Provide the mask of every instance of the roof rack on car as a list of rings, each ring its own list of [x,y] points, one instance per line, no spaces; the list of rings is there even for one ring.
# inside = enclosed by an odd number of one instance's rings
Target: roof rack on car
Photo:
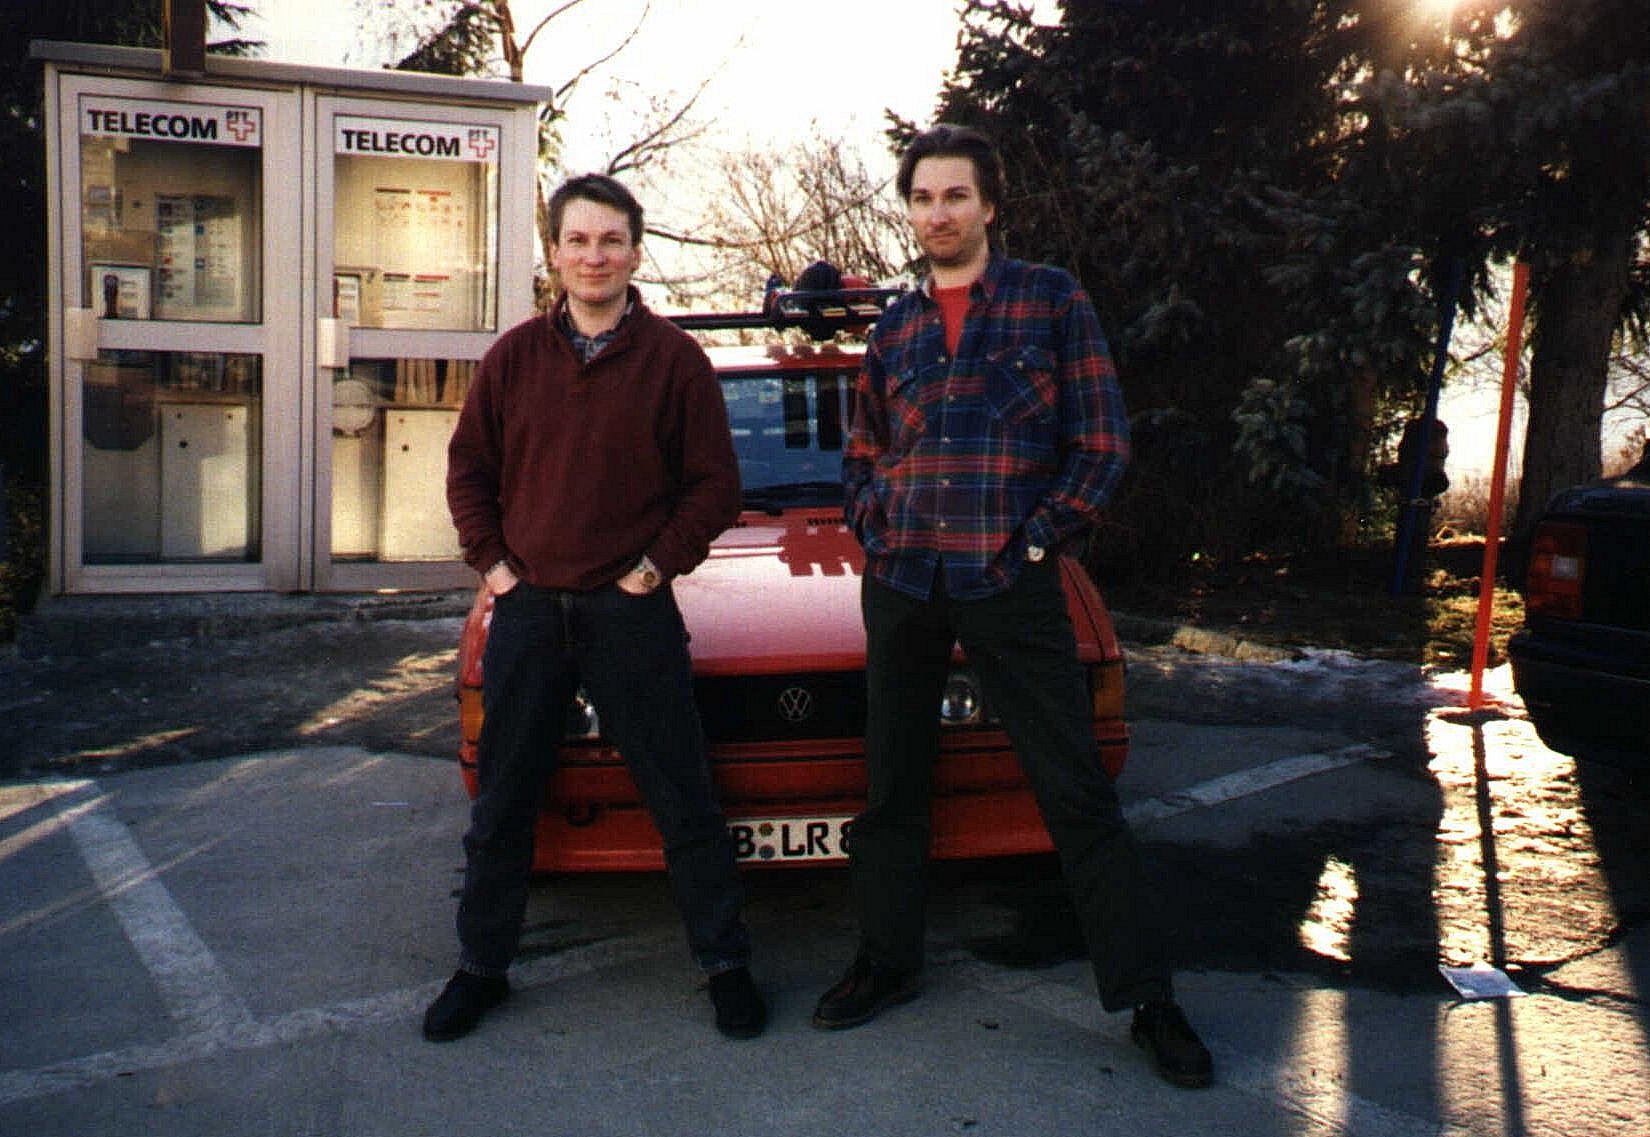
[[[859,331],[872,324],[905,289],[868,286],[862,278],[844,277],[832,267],[818,261],[798,278],[798,288],[785,289],[777,276],[770,278],[761,311],[722,313],[689,313],[668,317],[680,327],[690,330],[716,330],[762,328],[780,330],[797,327],[816,340],[825,341],[841,330]],[[830,286],[813,287],[816,281]]]

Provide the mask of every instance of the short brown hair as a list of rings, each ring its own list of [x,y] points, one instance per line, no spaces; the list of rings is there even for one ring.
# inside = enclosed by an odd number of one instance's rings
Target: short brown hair
[[[578,199],[587,200],[619,210],[627,216],[632,244],[639,244],[644,233],[643,208],[631,192],[620,182],[608,175],[592,173],[572,177],[565,181],[552,193],[547,205],[550,238],[553,243],[558,243],[565,208],[570,201]]]
[[[896,187],[902,200],[909,201],[915,168],[920,160],[930,157],[957,157],[969,159],[974,168],[977,187],[983,200],[993,207],[1001,207],[1006,178],[1001,158],[993,144],[981,133],[971,128],[941,123],[917,135],[902,154],[896,177]]]

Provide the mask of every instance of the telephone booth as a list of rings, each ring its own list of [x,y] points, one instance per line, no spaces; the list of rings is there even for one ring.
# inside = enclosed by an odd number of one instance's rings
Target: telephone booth
[[[50,587],[57,593],[396,590],[469,585],[444,500],[445,448],[475,364],[499,331],[531,314],[535,232],[535,114],[546,88],[398,72],[327,69],[208,56],[202,76],[164,76],[161,51],[38,42],[32,50],[45,65],[48,151],[52,483]]]

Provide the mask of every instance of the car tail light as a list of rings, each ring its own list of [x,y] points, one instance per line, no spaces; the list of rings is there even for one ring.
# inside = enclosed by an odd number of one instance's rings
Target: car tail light
[[[1587,555],[1587,531],[1584,525],[1562,522],[1543,522],[1537,528],[1533,540],[1525,600],[1527,612],[1564,619],[1580,619],[1582,612],[1582,597]]]

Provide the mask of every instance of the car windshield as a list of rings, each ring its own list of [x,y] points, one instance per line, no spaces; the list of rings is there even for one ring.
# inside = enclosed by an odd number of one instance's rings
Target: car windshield
[[[776,510],[790,506],[840,507],[842,499],[840,476],[841,453],[846,431],[851,377],[840,371],[779,371],[724,375],[721,380],[747,508]]]

